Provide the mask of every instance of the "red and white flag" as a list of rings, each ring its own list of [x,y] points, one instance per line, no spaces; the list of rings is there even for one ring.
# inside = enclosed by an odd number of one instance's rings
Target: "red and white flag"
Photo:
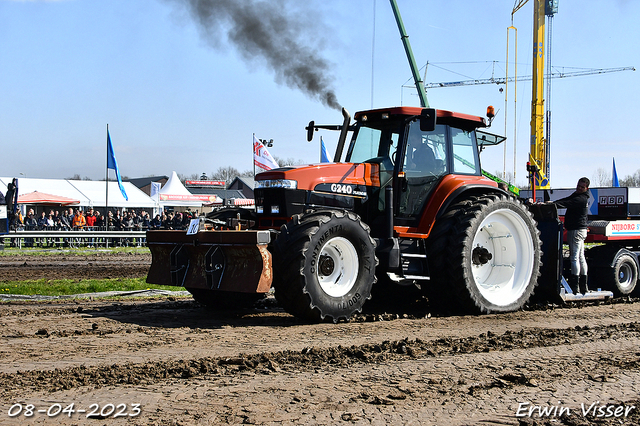
[[[253,135],[254,159],[254,164],[259,167],[265,170],[269,170],[280,167],[267,150],[266,147]]]

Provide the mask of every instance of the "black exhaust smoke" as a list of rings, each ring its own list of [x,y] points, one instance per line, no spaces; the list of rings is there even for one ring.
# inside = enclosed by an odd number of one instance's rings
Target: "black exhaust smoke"
[[[304,24],[298,17],[287,15],[287,1],[281,0],[258,1],[254,0],[171,0],[185,5],[198,24],[202,33],[209,45],[215,48],[220,48],[220,39],[224,37],[234,45],[245,60],[250,63],[258,62],[265,65],[274,71],[276,82],[300,90],[311,98],[319,100],[327,106],[340,110],[341,108],[331,87],[332,81],[329,64],[316,50],[305,43]]]

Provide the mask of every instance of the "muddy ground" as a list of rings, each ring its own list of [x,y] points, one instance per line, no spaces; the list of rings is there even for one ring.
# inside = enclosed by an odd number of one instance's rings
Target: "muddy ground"
[[[51,254],[55,250],[44,250],[46,254],[27,254],[12,256],[0,256],[0,281],[14,281],[48,279],[87,279],[132,278],[145,277],[152,259],[150,253],[107,253],[99,251],[89,251],[82,254],[60,251],[60,254]]]
[[[13,302],[0,304],[0,424],[193,425],[242,424],[275,425],[382,425],[391,424],[488,425],[640,425],[640,304],[633,300],[577,306],[536,308],[509,314],[461,317],[438,314],[425,303],[381,307],[372,303],[368,312],[345,324],[305,324],[283,312],[271,298],[252,309],[211,312],[189,298],[167,297],[156,299],[81,300],[49,302]],[[56,257],[0,258],[0,280],[32,278],[145,276],[150,257],[143,255],[94,255],[80,258],[63,255]]]

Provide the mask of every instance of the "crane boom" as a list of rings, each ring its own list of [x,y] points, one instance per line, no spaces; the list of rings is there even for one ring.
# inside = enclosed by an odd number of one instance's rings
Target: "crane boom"
[[[426,91],[416,63],[413,54],[403,22],[397,4],[395,0],[390,0],[390,2],[398,27],[412,73],[422,108],[428,108],[429,104],[427,98]]]
[[[547,159],[547,154],[548,146],[545,139],[544,130],[544,71],[545,45],[545,2],[542,0],[534,0],[533,56],[532,87],[531,125],[529,162],[533,169],[531,186],[537,189],[550,189],[549,179],[548,181],[549,166]]]
[[[502,78],[491,77],[484,79],[474,79],[449,82],[425,83],[425,88],[428,89],[450,87],[490,84],[502,85],[508,83],[514,82],[516,77]],[[631,66],[626,67],[608,68],[597,68],[578,71],[567,72],[561,71],[551,73],[550,77],[554,79],[559,78],[577,77],[609,73],[625,71],[636,71],[635,67]],[[533,76],[529,75],[530,76],[522,76],[517,78],[518,81],[531,81]]]

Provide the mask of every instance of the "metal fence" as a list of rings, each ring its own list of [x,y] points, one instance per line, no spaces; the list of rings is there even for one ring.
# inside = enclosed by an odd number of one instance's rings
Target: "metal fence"
[[[13,230],[5,235],[0,235],[0,239],[4,240],[4,244],[19,248],[26,247],[79,247],[88,246],[103,247],[126,246],[142,246],[146,244],[146,231],[142,230],[128,230],[124,231],[88,229],[82,230]]]

